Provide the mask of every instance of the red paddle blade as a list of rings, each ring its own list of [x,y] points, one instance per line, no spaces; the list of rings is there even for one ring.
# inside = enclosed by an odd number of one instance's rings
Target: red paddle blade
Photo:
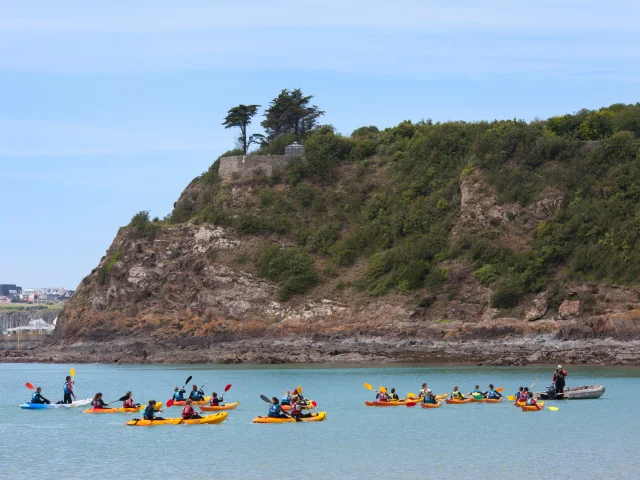
[[[406,406],[408,407],[412,407],[416,406],[417,403],[415,402],[406,402]]]
[[[315,407],[317,407],[317,403],[316,401],[312,401],[311,404]]]
[[[232,386],[232,384],[228,384],[224,389],[225,394]]]
[[[35,390],[35,388],[31,383],[27,382],[25,384],[26,388],[30,389],[31,390]]]
[[[166,402],[166,407],[170,407],[174,404],[174,400],[172,399],[171,399]]]

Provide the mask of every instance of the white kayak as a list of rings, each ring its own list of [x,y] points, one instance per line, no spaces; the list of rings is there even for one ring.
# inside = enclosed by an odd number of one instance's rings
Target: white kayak
[[[55,404],[57,403],[44,404],[32,403],[28,402],[20,405],[20,408],[25,409],[38,409],[61,408],[71,408],[85,406],[91,404],[93,398],[88,398],[86,399],[78,400],[69,404]]]

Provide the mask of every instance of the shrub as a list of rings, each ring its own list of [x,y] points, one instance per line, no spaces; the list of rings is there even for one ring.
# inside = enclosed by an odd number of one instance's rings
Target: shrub
[[[258,274],[280,284],[280,298],[284,301],[288,300],[293,294],[303,293],[318,283],[318,276],[314,266],[313,258],[306,252],[298,248],[291,248],[283,249],[276,245],[268,245],[263,248],[257,262]]]
[[[159,227],[153,224],[150,220],[148,211],[140,211],[132,217],[129,227],[131,229],[134,238],[150,240],[154,239],[157,233]]]

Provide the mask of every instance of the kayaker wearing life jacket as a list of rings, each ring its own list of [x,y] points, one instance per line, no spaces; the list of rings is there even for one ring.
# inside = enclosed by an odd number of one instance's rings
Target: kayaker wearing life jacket
[[[213,392],[210,401],[210,406],[220,406],[223,401],[223,397],[218,397],[216,392]]]
[[[35,393],[33,393],[31,399],[30,403],[35,404],[48,404],[52,403],[49,400],[42,396],[41,391],[42,393],[42,389],[41,387],[37,387]]]
[[[521,393],[523,392],[524,388],[523,386],[520,386],[519,389],[514,396],[517,402],[519,398]]]
[[[107,406],[108,404],[103,401],[102,398],[102,394],[103,393],[99,392],[95,394],[95,395],[92,402],[92,405],[94,409],[105,409],[109,408]]]
[[[269,408],[268,417],[273,418],[289,418],[282,410],[277,397],[272,397],[271,404]]]
[[[459,391],[458,386],[454,386],[454,388],[450,396],[451,399],[455,399],[464,400],[465,398],[461,392]]]
[[[72,381],[71,376],[66,376],[65,383],[63,387],[63,395],[64,393],[63,402],[65,404],[69,404],[73,402],[76,398],[73,389],[74,382]],[[72,399],[73,396],[73,401]]]
[[[124,395],[128,398],[125,399],[123,403],[123,408],[135,408],[139,407],[139,405],[135,404],[132,397],[132,393],[133,392],[129,391]]]
[[[196,413],[192,406],[193,400],[189,399],[188,398],[185,402],[185,406],[183,407],[182,414],[182,418],[185,420],[202,418],[201,416]]]
[[[425,383],[423,383],[421,388],[419,391],[419,395],[420,397],[424,397],[425,396],[428,389],[426,381]]]
[[[472,396],[476,396],[480,395],[484,396],[483,392],[480,391],[480,389],[479,385],[476,385],[474,390],[469,394]]]
[[[533,392],[529,392],[527,396],[526,403],[527,406],[536,406],[538,410],[541,410],[543,408],[539,406],[536,400],[533,395]]]
[[[399,400],[399,396],[397,394],[395,390],[395,388],[391,388],[390,394],[388,396],[388,400],[394,401],[398,401]]]
[[[486,397],[487,398],[496,400],[501,398],[502,394],[496,391],[495,391],[493,383],[489,385],[489,390],[482,395]]]
[[[286,391],[282,398],[281,397],[280,404],[283,405],[290,405],[291,403],[292,397],[290,393],[290,391]]]
[[[292,400],[291,409],[290,413],[292,417],[303,418],[307,418],[312,416],[311,413],[303,413],[304,408],[308,407],[307,402],[303,399],[301,399],[299,395],[294,395]]]
[[[156,400],[150,400],[144,411],[144,417],[143,415],[144,420],[150,420],[148,421],[157,420],[164,420],[164,418],[160,417],[155,417],[156,412],[155,411]]]
[[[428,404],[437,404],[438,400],[436,398],[433,394],[431,389],[426,389],[425,394],[423,401],[423,403]]]
[[[524,387],[518,394],[516,397],[516,403],[525,403],[528,397],[528,387]]]
[[[563,392],[565,385],[565,377],[569,374],[561,367],[563,366],[559,365],[553,375],[552,380],[555,386],[556,394]]]
[[[184,395],[187,391],[176,386],[174,389],[173,400],[176,401],[184,401]]]
[[[389,400],[389,396],[386,393],[382,392],[377,392],[376,395],[376,400],[379,402],[386,402]]]
[[[189,399],[193,401],[200,401],[204,400],[204,393],[200,390],[198,388],[196,384],[192,385],[192,390],[189,395]]]

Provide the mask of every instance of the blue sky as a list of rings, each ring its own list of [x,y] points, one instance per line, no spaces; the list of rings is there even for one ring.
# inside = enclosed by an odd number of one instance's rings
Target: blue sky
[[[242,102],[266,105],[282,88],[303,88],[327,114],[323,120],[346,134],[363,125],[391,126],[405,119],[450,119],[539,118],[621,102],[640,102],[640,3],[628,1],[549,1],[526,2],[492,1],[345,0],[299,1],[164,1],[26,1],[0,3],[0,198],[5,206],[0,222],[0,281],[30,286],[61,285],[71,289],[96,265],[117,232],[137,210],[148,209],[154,215],[165,216],[186,184],[233,144],[234,132],[220,127],[227,109]]]

